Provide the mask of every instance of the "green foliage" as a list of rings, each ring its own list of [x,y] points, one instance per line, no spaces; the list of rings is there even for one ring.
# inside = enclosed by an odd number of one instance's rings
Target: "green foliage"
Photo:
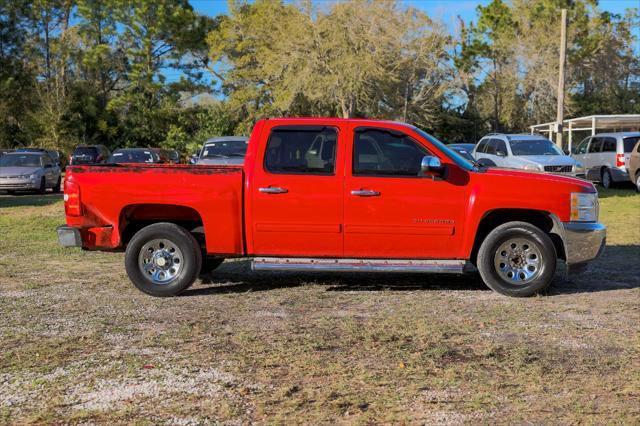
[[[639,21],[638,8],[620,16],[601,11],[596,0],[495,0],[477,8],[477,21],[462,23],[455,38],[423,12],[401,2],[366,0],[320,3],[273,0],[230,0],[229,14],[211,18],[197,14],[187,0],[0,0],[0,147],[38,145],[68,151],[79,143],[102,143],[113,148],[125,146],[161,146],[191,153],[210,136],[248,133],[257,119],[274,116],[327,116],[364,117],[403,120],[425,128],[446,141],[475,140],[488,130],[523,130],[528,124],[553,120],[555,115],[560,8],[569,9],[566,115],[640,113],[640,61],[637,50]]]

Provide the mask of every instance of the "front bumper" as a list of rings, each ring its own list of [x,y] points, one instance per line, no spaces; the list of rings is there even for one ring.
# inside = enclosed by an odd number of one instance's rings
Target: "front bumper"
[[[39,182],[32,181],[27,179],[9,178],[0,178],[0,190],[29,190],[38,189],[39,185]]]
[[[604,249],[606,241],[606,227],[599,223],[564,222],[563,227],[564,239],[563,237],[566,259],[566,263],[570,272],[578,272],[584,268],[588,262],[595,259],[601,255]]]

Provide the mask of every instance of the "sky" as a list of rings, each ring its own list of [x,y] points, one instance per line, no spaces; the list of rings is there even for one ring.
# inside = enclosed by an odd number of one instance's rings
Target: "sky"
[[[476,20],[476,6],[489,4],[491,0],[406,0],[405,3],[424,11],[432,18],[438,19],[447,25],[450,31],[455,31],[458,14],[465,22]],[[227,0],[190,0],[190,3],[194,8],[198,12],[206,15],[215,16],[222,13],[228,13]],[[600,0],[599,4],[601,9],[614,13],[623,14],[626,8],[640,7],[640,0]],[[329,3],[335,0],[319,0],[318,3],[322,1]]]

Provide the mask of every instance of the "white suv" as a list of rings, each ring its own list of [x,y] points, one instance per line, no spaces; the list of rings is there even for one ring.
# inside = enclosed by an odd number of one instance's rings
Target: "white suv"
[[[506,134],[490,134],[483,137],[476,146],[472,153],[477,162],[483,165],[490,166],[567,174],[578,175],[583,173],[582,165],[577,161],[566,155],[550,141],[542,136],[538,135]]]

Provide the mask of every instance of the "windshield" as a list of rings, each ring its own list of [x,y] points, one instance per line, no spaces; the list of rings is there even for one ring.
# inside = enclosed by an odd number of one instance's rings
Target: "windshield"
[[[40,155],[30,154],[23,154],[19,155],[13,154],[5,155],[0,158],[0,167],[41,167]]]
[[[628,153],[632,152],[633,148],[640,139],[640,136],[637,136],[633,137],[627,137],[623,139],[624,149],[624,153]]]
[[[551,141],[544,139],[524,139],[520,140],[510,140],[511,149],[514,156],[551,155],[564,155],[562,151],[554,145]]]
[[[97,149],[94,147],[79,147],[74,150],[73,155],[76,156],[95,156],[97,153]]]
[[[443,143],[433,136],[425,132],[414,126],[412,126],[413,130],[414,130],[420,135],[427,140],[432,143],[459,166],[465,170],[470,171],[474,169],[474,164],[460,155],[456,152],[448,147]]]
[[[151,151],[129,150],[115,151],[109,158],[108,163],[153,163],[159,161],[159,156]]]
[[[234,141],[227,141],[209,142],[204,146],[201,158],[230,157],[244,157],[247,149],[247,142],[242,140],[238,140]]]

